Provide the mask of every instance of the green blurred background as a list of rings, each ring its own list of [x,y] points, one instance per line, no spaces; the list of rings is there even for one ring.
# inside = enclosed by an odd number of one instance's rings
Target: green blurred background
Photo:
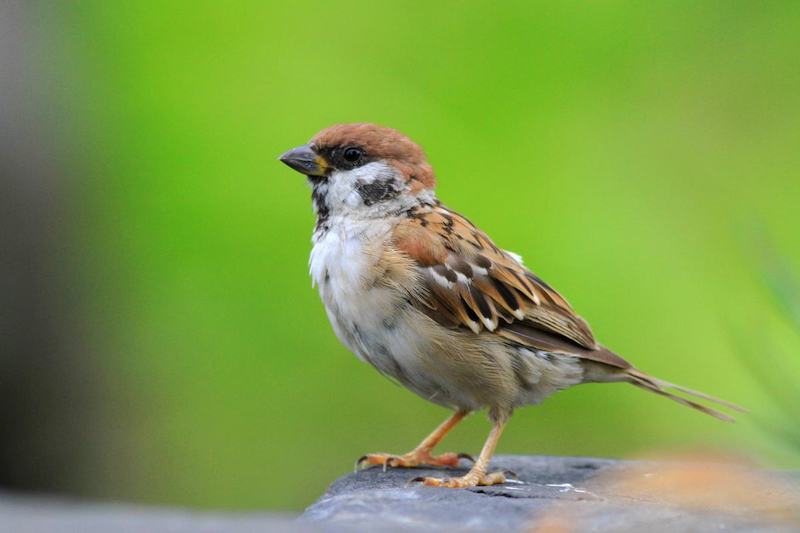
[[[337,343],[306,271],[313,220],[306,183],[275,158],[333,122],[372,121],[400,129],[424,146],[438,175],[440,199],[469,217],[565,295],[604,341],[649,373],[747,405],[753,412],[728,425],[624,385],[583,386],[555,396],[539,407],[519,410],[499,446],[499,453],[634,456],[645,452],[705,448],[744,454],[768,466],[800,467],[800,446],[781,436],[795,424],[773,396],[794,391],[800,374],[800,337],[773,290],[770,265],[800,266],[800,63],[800,3],[796,2],[208,2],[79,2],[18,4],[22,97],[31,107],[16,119],[31,127],[31,162],[47,157],[45,190],[47,222],[36,235],[44,240],[29,288],[51,287],[23,327],[6,359],[25,369],[23,379],[4,371],[16,394],[6,405],[3,460],[8,485],[101,498],[231,509],[302,509],[367,451],[406,452],[448,414],[381,377]],[[447,450],[478,452],[489,427],[484,415],[472,416],[445,441]],[[6,230],[18,234],[32,210],[25,208]],[[765,386],[764,369],[786,379]],[[48,343],[35,322],[48,323]],[[23,250],[36,236],[16,239]]]

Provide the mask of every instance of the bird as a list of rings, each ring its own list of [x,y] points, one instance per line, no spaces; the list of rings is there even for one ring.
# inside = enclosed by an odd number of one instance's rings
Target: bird
[[[734,418],[697,400],[743,412],[736,404],[656,378],[643,372],[597,341],[588,323],[576,313],[564,297],[524,265],[521,256],[497,246],[492,239],[461,214],[445,206],[436,196],[434,171],[420,146],[395,129],[368,123],[336,124],[317,133],[309,142],[284,153],[278,159],[307,178],[316,219],[309,262],[312,285],[317,288],[332,328],[339,340],[361,360],[428,401],[450,409],[453,413],[408,454],[370,453],[358,460],[361,465],[406,468],[423,466],[456,467],[465,454],[447,453],[433,454],[434,447],[470,413],[486,409],[492,427],[480,453],[464,476],[424,477],[412,479],[427,486],[465,488],[506,483],[508,471],[489,471],[489,463],[504,429],[516,408],[538,404],[555,392],[583,383],[629,383],[727,422]]]

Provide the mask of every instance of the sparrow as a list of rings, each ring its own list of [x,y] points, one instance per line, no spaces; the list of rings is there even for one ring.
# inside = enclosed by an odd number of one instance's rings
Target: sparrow
[[[584,383],[629,383],[725,421],[734,419],[695,400],[703,400],[743,412],[737,405],[648,375],[597,342],[587,322],[576,313],[562,295],[523,265],[521,256],[498,247],[490,237],[462,215],[442,204],[436,196],[434,172],[422,149],[399,131],[368,123],[338,124],[317,133],[309,143],[285,152],[279,160],[307,177],[316,218],[309,264],[311,276],[337,338],[359,358],[423,398],[452,410],[453,414],[411,451],[402,455],[379,453],[367,454],[358,462],[386,467],[456,466],[463,454],[447,453],[433,455],[433,448],[470,412],[486,409],[493,426],[478,457],[464,476],[444,478],[428,477],[415,479],[429,486],[460,488],[505,483],[506,471],[489,472],[489,463],[502,433],[515,408],[537,404],[557,391]]]

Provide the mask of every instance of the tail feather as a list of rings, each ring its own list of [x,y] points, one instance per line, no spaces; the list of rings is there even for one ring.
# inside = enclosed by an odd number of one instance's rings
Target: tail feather
[[[742,413],[748,413],[747,409],[733,403],[713,396],[708,394],[668,382],[660,380],[657,380],[661,386],[671,388],[688,395],[715,403],[736,411]]]
[[[739,412],[746,413],[747,410],[737,405],[710,395],[655,378],[637,370],[633,369],[627,369],[626,374],[633,385],[668,398],[679,403],[695,409],[721,420],[729,422],[735,421],[734,418],[717,410],[694,401],[675,394],[666,389],[673,389],[686,395],[704,400],[721,405]]]

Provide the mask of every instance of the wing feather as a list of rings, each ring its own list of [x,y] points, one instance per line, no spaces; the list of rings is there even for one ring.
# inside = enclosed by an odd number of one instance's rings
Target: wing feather
[[[600,350],[586,321],[576,314],[568,303],[557,291],[524,267],[518,257],[497,247],[488,236],[463,217],[440,205],[424,210],[408,213],[408,218],[397,226],[392,237],[394,246],[413,260],[420,272],[429,300],[420,303],[420,307],[438,322],[447,327],[465,327],[478,334],[484,331],[498,332],[510,340],[524,344],[552,344],[554,338],[565,344],[559,348],[561,352],[571,346],[573,351],[596,351]],[[606,363],[619,367],[619,361],[606,357]],[[543,338],[537,337],[537,331],[549,337]]]

